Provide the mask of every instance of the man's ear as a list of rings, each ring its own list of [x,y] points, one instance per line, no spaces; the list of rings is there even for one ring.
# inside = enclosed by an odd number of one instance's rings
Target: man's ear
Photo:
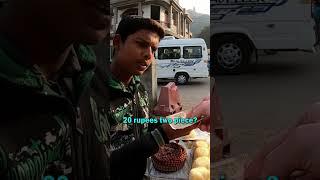
[[[116,51],[117,50],[118,50],[120,46],[121,42],[121,38],[119,34],[115,34],[115,35],[113,39],[113,45]]]

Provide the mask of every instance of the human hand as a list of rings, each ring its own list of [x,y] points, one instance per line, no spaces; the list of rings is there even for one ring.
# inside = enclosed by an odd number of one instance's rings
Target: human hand
[[[192,110],[187,113],[186,117],[188,118],[192,118],[197,117],[197,118],[200,122],[199,130],[200,129],[204,131],[210,131],[210,97],[205,97],[202,101],[193,108],[192,109]]]
[[[207,96],[202,99],[202,101],[210,101],[210,95]]]
[[[317,142],[320,137],[320,123],[315,123],[313,124],[305,124],[295,128],[291,128],[278,136],[265,146],[254,158],[248,165],[245,169],[244,176],[247,180],[261,178],[267,179],[267,176],[277,176],[281,179],[286,178],[296,178],[304,180],[311,179],[320,179],[320,173],[318,170],[320,167],[320,147],[315,145],[319,142]]]
[[[192,130],[199,127],[200,123],[201,122],[197,122],[197,123],[191,125],[185,128],[181,129],[174,129],[168,124],[163,124],[162,127],[167,136],[169,140],[171,140],[184,136],[188,135],[191,131]]]
[[[320,103],[315,103],[304,113],[294,125],[290,127],[274,138],[268,143],[258,152],[250,163],[246,167],[244,175],[246,178],[251,179],[248,177],[259,177],[265,174],[269,174],[277,172],[281,170],[282,174],[287,168],[292,166],[283,167],[278,163],[277,159],[283,161],[294,163],[297,165],[302,165],[297,162],[300,162],[302,158],[306,166],[307,162],[313,164],[309,168],[320,168],[320,160],[317,156],[311,158],[313,162],[310,162],[310,156],[316,156],[315,152],[320,153],[319,147],[313,145],[317,144],[316,139],[320,138]],[[303,174],[304,171],[299,171],[300,175]],[[293,153],[297,154],[291,159]],[[309,176],[304,175],[307,180]],[[313,173],[310,170],[309,175]],[[272,165],[274,169],[270,168]],[[298,152],[295,150],[300,149]],[[301,168],[304,169],[309,169],[307,168]],[[309,153],[311,151],[314,153]],[[293,174],[296,176],[298,174]],[[297,168],[298,166],[293,167]]]

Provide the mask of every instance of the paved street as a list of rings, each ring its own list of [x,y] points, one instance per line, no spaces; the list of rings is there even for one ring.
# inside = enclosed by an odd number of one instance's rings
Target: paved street
[[[225,121],[225,126],[229,128],[232,142],[232,154],[237,155],[245,153],[251,153],[258,149],[268,137],[278,132],[278,130],[286,127],[296,121],[306,108],[313,102],[320,100],[320,55],[307,53],[297,52],[289,53],[284,52],[271,56],[263,56],[254,70],[246,74],[230,76],[222,76],[216,77],[218,92],[221,98],[223,114]]]

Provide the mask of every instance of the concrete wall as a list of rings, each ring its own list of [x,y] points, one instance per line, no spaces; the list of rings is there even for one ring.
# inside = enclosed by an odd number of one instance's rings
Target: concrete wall
[[[151,6],[149,5],[142,5],[143,17],[150,18],[151,16]],[[122,13],[126,11],[127,9],[131,9],[132,8],[128,8],[126,9],[118,10],[118,16],[117,14],[118,18],[118,23],[120,22]],[[138,6],[136,7],[131,7],[134,8],[138,8]],[[115,19],[114,17],[113,20]]]
[[[143,13],[143,17],[148,18],[152,17],[151,16],[151,5],[143,5],[142,7]]]
[[[150,109],[153,109],[155,106],[157,102],[157,96],[158,98],[157,91],[157,79],[156,64],[154,60],[150,66],[141,77],[141,80],[147,91],[149,96]]]
[[[170,19],[171,21],[171,28],[169,29],[166,28],[170,25],[166,24],[162,24],[167,30],[172,32],[179,38],[190,38],[190,34],[187,34],[188,25],[183,25],[185,22],[186,21],[184,15],[182,15],[181,10],[181,6],[180,8],[178,3],[177,6],[179,7],[175,7],[176,5],[173,6],[173,12],[174,14],[174,12],[179,14],[179,18],[177,15],[176,20],[177,22],[178,20],[176,27],[173,23],[173,14],[172,14],[171,18],[168,17],[168,21]],[[153,4],[142,4],[142,6],[141,8],[143,12],[143,17],[148,18],[152,17],[151,16],[151,5]],[[118,10],[118,13],[114,12],[117,17],[117,23],[115,25],[114,20],[116,19],[114,16],[113,19],[113,27],[116,28],[121,19],[121,15],[126,9],[121,9],[123,10]],[[163,22],[164,22],[166,18],[166,13],[165,15],[166,8],[162,6],[160,6],[160,21]],[[130,4],[131,8],[138,8],[138,3],[134,4]],[[169,2],[172,0],[161,0],[164,1]],[[133,2],[130,0],[126,0],[127,2]],[[118,0],[113,0],[113,2],[116,2]],[[144,1],[146,2],[150,1],[148,0]],[[121,1],[125,1],[125,0],[121,0]],[[168,8],[168,12],[170,11]],[[179,32],[178,30],[179,28]]]
[[[161,6],[160,9],[160,21],[165,21],[165,11],[166,9],[165,8]]]
[[[110,4],[122,2],[128,1],[126,0],[110,0]]]
[[[116,28],[121,20],[121,16],[123,12],[124,13],[126,9],[122,10],[118,10],[118,21],[116,26]]]

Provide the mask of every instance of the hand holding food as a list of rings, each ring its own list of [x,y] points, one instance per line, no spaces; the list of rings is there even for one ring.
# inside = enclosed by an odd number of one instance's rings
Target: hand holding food
[[[199,128],[204,131],[210,131],[210,99],[208,98],[204,98],[202,101],[193,108],[192,109],[192,110],[187,113],[187,117],[190,118],[197,117],[198,120],[201,120],[201,123]]]

